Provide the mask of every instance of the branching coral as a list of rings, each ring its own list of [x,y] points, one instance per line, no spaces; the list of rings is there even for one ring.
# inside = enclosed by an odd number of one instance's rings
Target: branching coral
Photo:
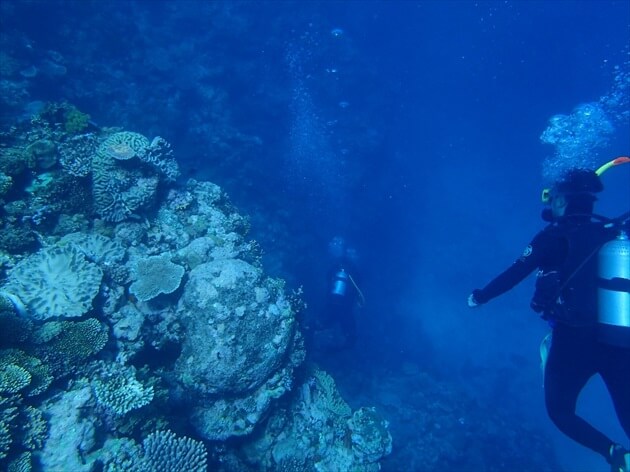
[[[0,395],[0,459],[5,458],[8,454],[13,441],[12,432],[14,428],[13,422],[18,415],[18,406],[16,403],[16,397],[4,397]]]
[[[141,448],[135,441],[124,438],[107,440],[103,448],[101,455],[104,465],[103,472],[207,472],[207,451],[203,443],[187,437],[178,437],[169,430],[162,430],[151,433],[145,438]]]
[[[30,380],[23,393],[29,396],[35,396],[45,391],[49,386],[53,379],[48,365],[42,363],[38,358],[30,356],[18,349],[7,349],[0,351],[0,365],[16,365],[28,372],[30,376]]]
[[[64,171],[69,174],[78,177],[84,177],[88,175],[92,168],[92,159],[97,147],[97,137],[93,134],[89,133],[72,137],[59,145],[59,161]]]
[[[39,354],[54,370],[63,373],[76,368],[89,358],[102,350],[108,339],[107,327],[96,319],[92,318],[81,322],[63,321],[46,323],[42,328],[39,336],[41,344],[38,348]]]
[[[181,472],[205,472],[207,469],[207,452],[203,443],[186,437],[180,438],[170,431],[159,431],[149,435],[143,442],[145,454],[145,460],[147,464],[147,470],[158,472],[158,471]]]
[[[4,364],[0,366],[0,394],[11,394],[16,393],[28,386],[31,381],[31,376],[29,372],[18,365],[12,364]]]
[[[31,451],[41,448],[48,430],[48,425],[40,410],[30,406],[23,406],[21,397],[18,395],[14,395],[7,397],[0,396],[0,459],[5,458],[11,452],[9,448],[17,447]]]
[[[119,372],[115,375],[107,376],[103,378],[93,380],[91,384],[98,403],[102,406],[116,414],[121,416],[132,410],[140,408],[146,405],[152,401],[154,395],[153,386],[145,386],[135,378],[135,370],[131,368],[125,368],[123,372]]]

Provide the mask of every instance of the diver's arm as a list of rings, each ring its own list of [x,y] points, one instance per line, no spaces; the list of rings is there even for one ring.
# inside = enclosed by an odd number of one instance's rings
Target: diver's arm
[[[548,246],[548,239],[543,231],[537,235],[527,247],[520,258],[515,261],[511,266],[495,278],[482,289],[477,289],[473,291],[469,298],[468,302],[469,306],[473,307],[477,305],[486,303],[511,289],[519,283],[540,266],[542,258],[545,253]]]
[[[483,289],[473,290],[474,301],[478,304],[483,304],[503,294],[511,289],[524,279],[536,269],[537,265],[531,263],[529,259],[522,260],[522,258],[517,260],[506,270],[489,283]]]

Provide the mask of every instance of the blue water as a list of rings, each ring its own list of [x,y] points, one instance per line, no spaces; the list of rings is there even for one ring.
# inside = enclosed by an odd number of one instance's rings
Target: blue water
[[[521,435],[525,457],[536,442],[522,431],[544,438],[551,454],[545,462],[564,471],[606,471],[603,459],[561,435],[545,415],[537,346],[548,328],[528,307],[533,284],[531,279],[487,306],[472,312],[465,306],[469,290],[482,286],[512,262],[544,223],[540,219],[540,189],[561,170],[574,164],[596,166],[629,151],[630,4],[626,1],[470,1],[180,2],[22,1],[6,0],[0,4],[1,50],[16,60],[12,89],[4,83],[0,120],[5,125],[34,109],[36,102],[69,101],[100,126],[117,126],[150,136],[161,135],[171,143],[185,179],[211,180],[223,188],[240,212],[251,217],[251,236],[263,246],[266,271],[287,280],[290,288],[303,287],[308,319],[318,318],[324,308],[328,242],[339,234],[357,248],[365,305],[357,315],[358,341],[355,348],[337,353],[315,352],[309,354],[332,374],[350,406],[375,405],[389,421],[395,449],[382,463],[384,471],[417,470],[425,439],[413,420],[424,411],[419,372],[428,372],[446,392],[442,401],[454,408],[463,432],[451,431],[455,448],[501,450],[509,440],[503,430]],[[580,410],[618,441],[626,441],[602,384],[595,378],[580,400]],[[613,217],[625,211],[630,201],[629,164],[606,172],[599,212]],[[498,453],[488,470],[520,470]],[[495,411],[506,423],[483,423],[488,411]],[[464,440],[466,430],[482,436],[485,444]],[[459,463],[460,470],[473,470],[473,460]]]

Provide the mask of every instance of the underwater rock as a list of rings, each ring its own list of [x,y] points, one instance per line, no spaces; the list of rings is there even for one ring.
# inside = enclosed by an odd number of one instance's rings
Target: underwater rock
[[[46,471],[60,471],[89,472],[93,471],[94,459],[88,459],[88,453],[94,448],[96,431],[94,418],[85,415],[85,411],[89,411],[89,404],[92,400],[91,388],[87,385],[82,385],[77,388],[64,392],[60,395],[48,401],[43,411],[49,419],[50,430],[39,456],[41,464]]]
[[[293,393],[289,404],[272,412],[260,429],[240,446],[240,450],[244,460],[261,472],[273,472],[292,465],[290,470],[375,472],[381,469],[378,460],[391,453],[392,441],[387,422],[371,408],[360,409],[353,413],[350,407],[341,397],[331,376],[318,368],[313,368],[311,373]]]
[[[289,388],[293,369],[301,362],[295,351],[300,351],[296,344],[296,328],[295,315],[280,283],[264,277],[261,270],[239,259],[222,259],[199,265],[192,270],[180,302],[179,313],[186,329],[181,354],[176,363],[174,373],[179,385],[198,407],[194,422],[200,434],[209,439],[225,438],[232,434],[247,434],[270,405],[270,400],[278,397]],[[226,417],[220,431],[208,421],[222,416]],[[218,410],[223,413],[219,416],[210,412]],[[260,296],[261,289],[267,296]]]
[[[388,430],[388,422],[379,416],[374,408],[366,408],[364,407],[354,412],[351,419],[347,423],[351,431],[352,447],[355,457],[362,462],[372,463],[391,453],[392,449],[392,437]]]
[[[201,264],[191,271],[189,280],[185,287],[180,308],[182,318],[189,329],[178,364],[178,374],[186,387],[202,395],[228,393],[245,393],[258,387],[280,367],[285,353],[292,343],[296,326],[293,312],[280,287],[274,285],[273,280],[263,278],[262,271],[241,260],[227,259]],[[269,292],[269,301],[257,302],[255,288],[260,285]],[[203,363],[194,361],[203,358]]]

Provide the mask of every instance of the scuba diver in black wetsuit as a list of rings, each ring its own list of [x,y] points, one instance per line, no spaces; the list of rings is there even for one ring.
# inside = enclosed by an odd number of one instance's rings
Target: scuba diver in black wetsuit
[[[520,258],[482,289],[473,290],[468,299],[468,305],[475,308],[508,291],[534,271],[538,270],[535,293],[530,306],[551,324],[552,330],[550,346],[544,369],[545,402],[549,417],[562,432],[584,446],[602,455],[616,472],[629,472],[630,454],[627,448],[613,441],[576,414],[577,398],[589,379],[597,373],[601,376],[611,396],[617,416],[626,435],[630,438],[630,271],[629,212],[615,221],[592,214],[596,193],[602,191],[601,172],[614,165],[630,162],[630,158],[618,158],[594,171],[579,169],[570,170],[551,188],[543,191],[543,200],[551,206],[543,212],[543,219],[551,223],[535,236]],[[549,346],[547,337],[540,353],[547,354],[543,347]]]
[[[335,237],[329,245],[329,252],[333,259],[331,266],[327,274],[327,287],[325,312],[323,316],[317,320],[316,330],[321,331],[339,326],[339,335],[336,340],[329,340],[324,350],[330,352],[354,347],[357,335],[355,313],[358,308],[363,305],[364,301],[363,295],[359,287],[359,278],[357,266],[358,258],[356,250],[347,246],[343,238]]]

